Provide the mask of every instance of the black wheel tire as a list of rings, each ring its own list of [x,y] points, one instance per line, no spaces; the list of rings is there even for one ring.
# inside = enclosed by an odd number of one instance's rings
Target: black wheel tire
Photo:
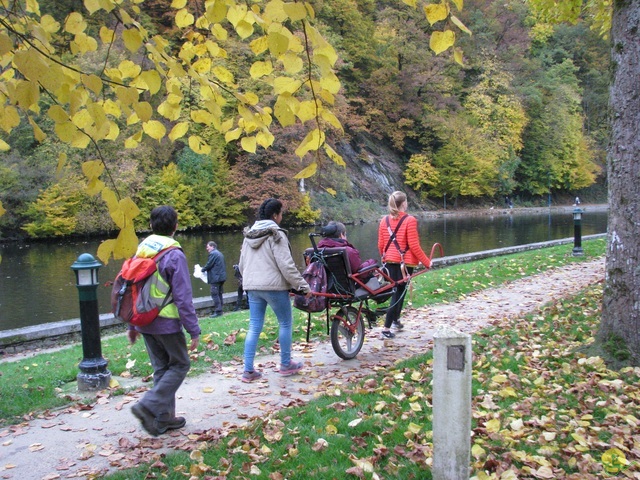
[[[333,315],[330,335],[332,346],[336,354],[341,358],[347,360],[355,358],[364,344],[365,326],[362,318],[358,318],[358,310],[351,306],[344,306]]]

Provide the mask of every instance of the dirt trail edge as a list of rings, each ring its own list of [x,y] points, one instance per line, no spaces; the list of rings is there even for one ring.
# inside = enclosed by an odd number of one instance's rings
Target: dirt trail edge
[[[538,275],[521,279],[496,288],[479,291],[455,302],[417,309],[406,309],[403,318],[405,329],[392,340],[381,340],[379,327],[368,331],[364,345],[356,360],[344,361],[335,355],[328,340],[310,345],[294,344],[294,357],[305,362],[304,374],[283,378],[277,373],[278,355],[257,356],[255,365],[265,373],[263,380],[250,384],[241,383],[238,379],[241,369],[240,363],[214,365],[209,373],[187,378],[178,392],[177,413],[187,418],[186,428],[156,438],[147,436],[129,410],[140,395],[140,391],[122,396],[98,396],[92,405],[82,409],[76,406],[49,413],[33,420],[0,430],[0,479],[26,479],[93,478],[143,462],[153,462],[163,453],[178,449],[189,449],[195,443],[222,437],[228,429],[286,407],[306,402],[315,396],[333,392],[342,385],[372,374],[380,368],[431,348],[433,335],[439,324],[447,324],[463,332],[471,333],[497,320],[520,316],[556,299],[570,296],[589,285],[604,281],[604,257],[588,261],[554,269]]]

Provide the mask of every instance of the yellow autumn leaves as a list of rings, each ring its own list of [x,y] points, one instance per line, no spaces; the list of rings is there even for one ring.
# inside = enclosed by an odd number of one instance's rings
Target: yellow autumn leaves
[[[26,118],[37,141],[44,141],[50,133],[74,148],[100,148],[101,142],[119,141],[128,149],[137,148],[146,136],[159,142],[184,140],[195,153],[207,155],[212,151],[205,135],[201,136],[199,128],[211,127],[249,153],[271,146],[275,140],[271,131],[274,119],[285,127],[301,122],[308,130],[295,151],[301,162],[310,155],[314,157],[295,177],[306,179],[317,171],[321,157],[343,166],[343,159],[327,142],[327,130],[342,132],[342,125],[332,109],[342,84],[334,71],[338,54],[313,24],[315,13],[311,3],[277,0],[247,4],[229,0],[208,0],[197,14],[186,0],[171,1],[176,27],[181,30],[183,41],[176,52],[164,37],[150,33],[138,19],[144,0],[83,0],[87,13],[113,14],[114,23],[107,22],[99,28],[98,35],[90,34],[88,18],[79,11],[72,12],[61,23],[49,15],[41,15],[38,0],[28,0],[24,10],[12,10],[12,4],[6,3],[0,28],[0,59],[5,66],[0,77],[0,128],[8,134]],[[223,47],[230,33],[247,42],[254,57],[248,69],[253,88],[239,84],[234,64]],[[453,4],[460,11],[464,0],[443,0],[423,8],[430,24],[443,21],[470,33],[450,11]],[[120,259],[133,253],[137,240],[131,229],[116,240],[100,247],[99,258],[106,263],[111,255]],[[118,219],[118,226],[131,224],[134,209],[112,192],[106,191],[111,216]],[[437,55],[454,45],[455,35],[449,27],[443,31],[433,32],[431,47]],[[44,95],[48,97],[46,115],[54,124],[49,130],[43,128],[40,118]],[[90,193],[101,194],[105,185],[93,177],[88,177]],[[67,43],[73,56],[62,58],[57,46],[62,40]],[[0,152],[11,148],[7,142],[0,140]],[[454,57],[462,64],[462,52],[454,52]],[[88,71],[93,64],[101,65],[94,71]],[[416,8],[416,0],[406,2]],[[85,169],[94,172],[93,164]]]
[[[427,19],[431,25],[447,19],[462,31],[470,35],[473,34],[456,15],[451,14],[448,2],[436,3],[424,5],[424,11]],[[430,47],[437,55],[445,51],[454,46],[456,38],[454,31],[448,28],[443,31],[435,31],[431,34],[430,41]],[[461,65],[463,65],[462,49],[456,48],[454,51],[454,60]],[[463,0],[452,0],[458,10],[462,10],[463,4]]]

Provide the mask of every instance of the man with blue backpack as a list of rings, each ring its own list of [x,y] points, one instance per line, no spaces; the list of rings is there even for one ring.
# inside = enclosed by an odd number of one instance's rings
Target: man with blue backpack
[[[190,273],[185,255],[177,241],[173,239],[178,223],[178,215],[174,208],[169,206],[160,206],[153,209],[150,215],[150,224],[153,233],[141,242],[136,253],[137,257],[151,258],[170,248],[158,262],[157,277],[157,286],[154,290],[156,295],[168,299],[156,318],[150,324],[143,326],[128,325],[128,338],[133,345],[141,333],[154,370],[154,385],[132,408],[132,412],[140,421],[143,427],[149,434],[156,436],[170,430],[183,428],[186,423],[185,417],[176,417],[175,412],[176,392],[184,380],[190,368],[189,350],[196,350],[201,332],[193,303]],[[188,349],[183,328],[190,334],[191,342]]]

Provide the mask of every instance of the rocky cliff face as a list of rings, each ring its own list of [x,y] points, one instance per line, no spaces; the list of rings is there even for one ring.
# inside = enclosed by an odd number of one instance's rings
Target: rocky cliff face
[[[389,194],[399,189],[407,194],[412,210],[432,210],[436,208],[432,202],[420,200],[419,196],[408,186],[404,182],[403,172],[406,160],[381,142],[367,134],[362,133],[353,138],[350,142],[342,142],[336,145],[336,149],[346,162],[347,175],[351,184],[353,196],[380,205],[386,205]]]

